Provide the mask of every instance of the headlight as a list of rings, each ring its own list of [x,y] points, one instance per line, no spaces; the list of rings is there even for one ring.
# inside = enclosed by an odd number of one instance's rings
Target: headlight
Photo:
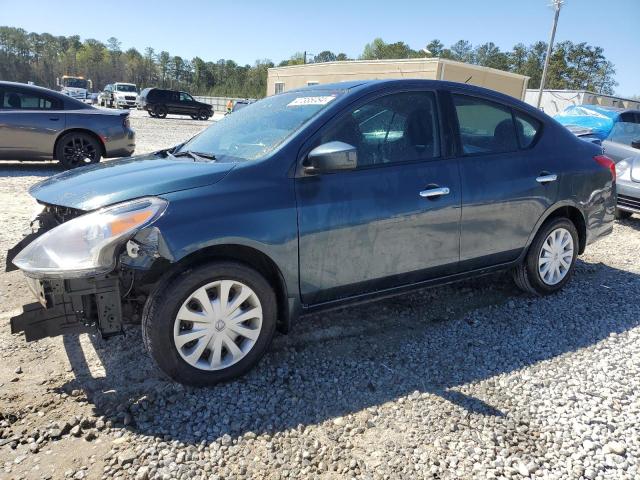
[[[28,245],[14,258],[13,263],[30,277],[51,277],[74,278],[107,273],[115,267],[115,249],[142,228],[152,223],[163,213],[167,205],[167,201],[154,197],[148,197],[114,205],[81,216],[64,223],[43,234]]]
[[[617,178],[622,176],[627,172],[630,167],[630,163],[626,160],[620,160],[615,166],[616,174]]]

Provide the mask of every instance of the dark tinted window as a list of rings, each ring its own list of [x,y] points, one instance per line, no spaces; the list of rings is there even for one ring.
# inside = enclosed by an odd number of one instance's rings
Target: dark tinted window
[[[322,135],[319,144],[334,141],[340,141],[356,146],[358,153],[358,166],[367,166],[432,158],[440,156],[440,150],[438,130],[437,111],[434,94],[430,92],[405,92],[381,97],[357,108],[341,118]]]
[[[620,115],[620,119],[619,120],[620,122],[629,123],[640,123],[640,118],[637,118],[636,114],[633,112],[625,112]]]
[[[522,148],[527,148],[532,145],[538,132],[541,127],[541,122],[525,114],[518,112],[515,113],[516,123],[516,129],[521,149]]]
[[[498,153],[518,150],[518,144],[516,136],[516,131],[510,109],[497,103],[467,96],[454,94],[453,97],[459,125],[463,152],[471,155],[475,154]]]
[[[184,92],[180,92],[180,101],[183,102],[191,102],[195,100],[188,94]]]
[[[4,109],[37,110],[47,110],[62,109],[62,103],[60,100],[47,96],[34,93],[7,89],[0,93],[0,107]]]

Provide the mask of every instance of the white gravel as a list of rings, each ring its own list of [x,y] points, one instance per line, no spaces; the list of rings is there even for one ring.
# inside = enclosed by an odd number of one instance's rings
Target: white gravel
[[[640,216],[616,225],[613,235],[590,247],[579,262],[575,278],[560,295],[533,299],[518,292],[507,275],[501,274],[302,319],[288,336],[277,336],[272,350],[257,369],[241,380],[209,389],[188,389],[162,379],[143,349],[139,329],[131,326],[126,336],[105,341],[90,335],[50,339],[31,344],[8,333],[8,317],[31,298],[18,273],[0,274],[0,478],[242,479],[246,478],[479,479],[501,478],[588,479],[634,479],[640,477],[640,302]],[[0,164],[0,257],[20,236],[30,212],[26,190],[31,183],[55,170],[49,165]],[[140,153],[174,144],[194,134],[206,124],[188,119],[154,120],[134,112],[132,123],[137,130]]]

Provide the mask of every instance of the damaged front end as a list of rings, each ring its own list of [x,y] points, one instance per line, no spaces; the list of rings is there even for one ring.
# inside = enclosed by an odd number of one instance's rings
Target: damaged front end
[[[138,321],[146,296],[140,284],[154,262],[166,248],[158,229],[150,225],[164,212],[167,203],[163,200],[151,197],[119,204],[92,212],[86,212],[65,207],[46,205],[31,223],[31,232],[8,253],[6,271],[21,269],[26,277],[27,283],[38,301],[24,306],[21,314],[11,319],[11,333],[23,332],[27,341],[69,333],[77,333],[97,330],[105,338],[122,333],[124,323]]]

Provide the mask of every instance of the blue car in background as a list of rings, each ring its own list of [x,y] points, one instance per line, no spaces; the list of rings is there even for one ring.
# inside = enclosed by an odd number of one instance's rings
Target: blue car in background
[[[565,126],[573,133],[583,139],[596,142],[602,145],[606,155],[616,162],[617,184],[617,201],[616,218],[621,219],[629,218],[635,213],[640,215],[640,110],[626,109],[588,105],[568,107],[565,111],[556,115],[555,119]]]
[[[34,221],[34,231],[7,254],[9,268],[21,268],[39,303],[26,306],[22,314],[11,319],[11,329],[31,340],[95,327],[105,336],[122,333],[124,319],[142,321],[143,341],[158,366],[170,377],[185,384],[208,385],[238,377],[255,365],[267,350],[276,331],[285,332],[300,315],[502,270],[511,272],[517,285],[529,294],[544,295],[560,291],[572,277],[577,257],[588,245],[611,232],[615,206],[615,167],[599,146],[580,140],[547,115],[512,97],[465,84],[420,80],[385,80],[320,85],[278,94],[245,106],[184,143],[167,150],[59,174],[32,187],[30,193],[43,209]]]

